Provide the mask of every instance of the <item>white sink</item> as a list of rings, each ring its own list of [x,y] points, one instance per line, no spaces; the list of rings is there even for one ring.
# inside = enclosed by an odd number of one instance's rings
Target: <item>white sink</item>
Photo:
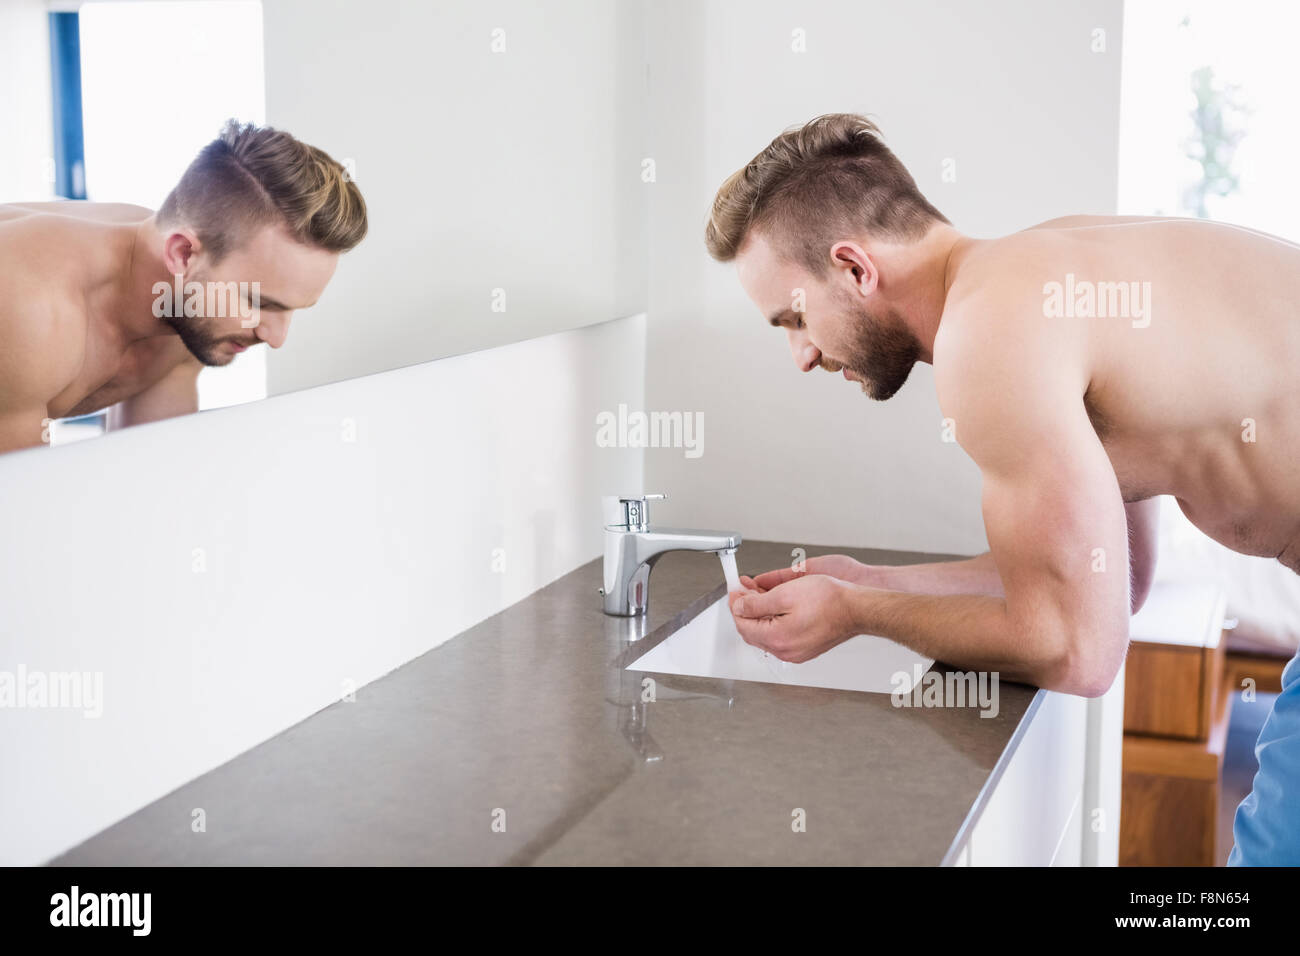
[[[934,661],[888,639],[871,635],[858,635],[814,659],[800,664],[786,663],[744,642],[738,633],[725,596],[627,667],[628,670],[785,684],[880,693],[908,693]]]

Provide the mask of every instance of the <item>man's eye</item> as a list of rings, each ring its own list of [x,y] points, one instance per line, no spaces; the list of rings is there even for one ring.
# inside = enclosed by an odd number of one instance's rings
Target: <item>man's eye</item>
[[[805,324],[803,318],[800,316],[796,318],[796,329],[803,329]]]

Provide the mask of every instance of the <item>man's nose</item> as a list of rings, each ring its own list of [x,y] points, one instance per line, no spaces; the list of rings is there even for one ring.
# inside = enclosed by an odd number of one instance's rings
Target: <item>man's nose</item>
[[[280,313],[270,313],[263,311],[256,329],[256,333],[259,339],[275,350],[280,348],[287,339],[292,313],[288,312]]]
[[[802,372],[808,372],[818,367],[821,355],[820,351],[808,338],[805,330],[788,329],[788,337],[792,355],[797,366]]]

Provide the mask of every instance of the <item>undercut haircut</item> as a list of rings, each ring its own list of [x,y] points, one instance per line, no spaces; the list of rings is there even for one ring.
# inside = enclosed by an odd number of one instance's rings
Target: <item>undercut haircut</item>
[[[342,165],[320,149],[301,142],[285,131],[229,120],[218,137],[201,150],[159,208],[157,218],[160,227],[187,226],[194,229],[204,249],[218,262],[265,225],[282,224],[296,241],[309,246],[340,253],[355,247],[365,237],[368,228],[366,207],[359,189]]]
[[[706,229],[706,244],[711,257],[722,262],[732,261],[753,233],[762,233],[785,259],[799,262],[820,278],[830,265],[829,249],[835,241],[863,234],[906,243],[923,237],[935,223],[950,223],[921,193],[911,175],[886,145],[876,124],[860,114],[837,113],[823,115],[779,135],[745,166],[730,176],[717,192]]]

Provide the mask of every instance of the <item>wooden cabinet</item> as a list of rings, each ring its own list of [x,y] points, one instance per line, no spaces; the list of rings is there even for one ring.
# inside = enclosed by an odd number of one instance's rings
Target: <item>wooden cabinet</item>
[[[1128,653],[1124,727],[1126,733],[1166,738],[1203,741],[1208,739],[1213,722],[1224,670],[1224,641],[1216,639],[1214,646],[1162,644],[1134,637]],[[1221,628],[1221,611],[1217,619]]]
[[[1224,682],[1223,594],[1216,584],[1208,583],[1159,583],[1132,622],[1125,689],[1120,865],[1215,865],[1215,839],[1220,781],[1230,708],[1230,690]]]

